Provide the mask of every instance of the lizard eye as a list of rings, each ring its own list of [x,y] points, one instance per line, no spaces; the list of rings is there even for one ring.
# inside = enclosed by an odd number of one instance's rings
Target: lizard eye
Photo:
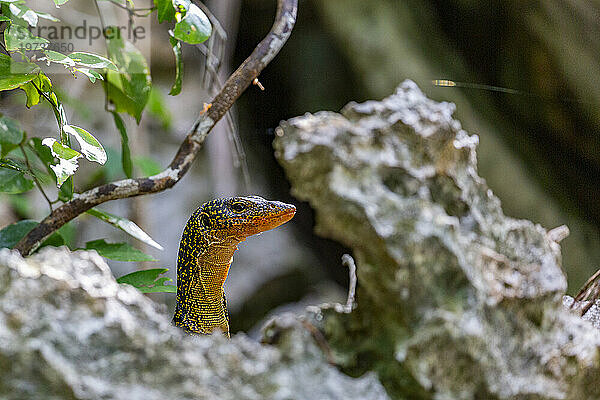
[[[210,227],[211,225],[211,221],[208,215],[206,214],[202,214],[200,218],[200,220],[201,224],[205,227]]]
[[[245,210],[246,209],[246,205],[238,202],[239,203],[234,203],[231,205],[231,209],[236,212],[241,212]]]

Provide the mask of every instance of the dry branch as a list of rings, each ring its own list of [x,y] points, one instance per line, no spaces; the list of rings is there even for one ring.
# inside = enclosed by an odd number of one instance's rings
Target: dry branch
[[[201,115],[189,132],[169,166],[159,174],[145,178],[125,179],[102,185],[80,194],[75,195],[73,199],[56,209],[22,239],[15,247],[22,255],[28,255],[33,251],[49,236],[63,225],[91,208],[108,201],[159,192],[172,187],[182,178],[189,169],[209,132],[225,114],[239,97],[281,49],[287,40],[295,23],[297,11],[297,0],[278,0],[277,12],[274,24],[270,31],[249,56],[227,80],[221,90],[213,100],[210,109]]]

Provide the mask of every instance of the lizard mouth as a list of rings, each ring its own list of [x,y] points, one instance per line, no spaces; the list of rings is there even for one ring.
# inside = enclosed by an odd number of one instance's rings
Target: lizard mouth
[[[268,224],[274,222],[278,222],[277,225],[273,226],[274,227],[284,223],[292,219],[296,212],[296,208],[294,206],[290,206],[292,207],[287,208],[276,214],[268,217],[263,220]]]
[[[287,222],[293,218],[296,212],[296,207],[292,205],[278,202],[279,204],[274,205],[264,215],[257,217],[246,217],[237,219],[231,222],[241,230],[242,235],[246,237],[264,232],[275,228]]]
[[[296,208],[291,205],[273,214],[266,217],[261,221],[259,231],[262,232],[275,228],[287,222],[293,218],[296,212]]]

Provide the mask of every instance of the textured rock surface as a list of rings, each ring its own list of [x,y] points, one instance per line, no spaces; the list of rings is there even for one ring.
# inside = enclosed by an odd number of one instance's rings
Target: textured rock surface
[[[585,313],[582,318],[587,321],[590,321],[595,328],[600,329],[600,300],[597,300]],[[574,300],[573,297],[567,295],[563,297],[563,305],[568,309],[572,309],[577,310],[573,312],[581,312],[581,309],[589,304],[589,301],[579,302],[574,306],[573,305]]]
[[[303,399],[387,399],[386,393],[372,374],[355,379],[343,374],[327,363],[320,348],[313,343],[312,334],[296,317],[283,316],[274,323],[278,331],[277,337],[270,339],[276,346],[264,346],[239,335],[228,341],[219,336],[189,338],[170,325],[170,318],[151,301],[133,288],[117,284],[104,260],[94,252],[69,253],[66,249],[47,249],[26,260],[6,249],[0,251],[0,399]]]
[[[461,129],[460,123],[452,119],[453,104],[429,101],[412,82],[406,82],[391,96],[379,102],[348,105],[341,113],[322,112],[292,119],[279,126],[275,148],[298,199],[307,200],[316,211],[317,231],[352,248],[357,262],[359,282],[357,310],[350,314],[337,313],[332,307],[314,315],[323,330],[336,362],[352,375],[375,370],[393,397],[416,399],[600,399],[600,334],[592,325],[564,309],[560,301],[567,284],[561,268],[560,246],[549,238],[542,226],[504,216],[498,200],[478,175],[475,150],[478,140]]]

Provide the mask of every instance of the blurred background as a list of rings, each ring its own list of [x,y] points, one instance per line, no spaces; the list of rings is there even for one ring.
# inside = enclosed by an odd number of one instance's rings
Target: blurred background
[[[173,189],[156,195],[104,204],[101,209],[132,219],[166,249],[162,252],[141,244],[105,224],[84,215],[68,225],[72,244],[81,248],[86,241],[102,238],[130,243],[161,260],[157,263],[135,264],[109,261],[116,277],[140,268],[165,266],[174,280],[179,237],[190,214],[210,198],[251,193],[296,204],[299,210],[291,222],[275,230],[250,238],[240,246],[226,283],[232,332],[241,330],[255,334],[258,326],[271,313],[326,301],[345,299],[347,272],[339,261],[346,248],[314,235],[312,209],[289,196],[289,184],[273,156],[274,129],[280,121],[309,112],[340,110],[347,102],[386,98],[404,78],[414,80],[431,99],[456,103],[455,116],[469,133],[479,135],[479,171],[502,202],[506,215],[530,219],[548,229],[567,224],[572,234],[561,243],[570,292],[574,293],[597,268],[600,257],[600,204],[599,200],[600,164],[600,2],[588,0],[505,1],[425,0],[299,0],[298,22],[287,45],[259,77],[265,91],[252,85],[232,109],[231,117],[218,123],[191,171]],[[209,103],[220,79],[203,88],[206,58],[200,48],[184,46],[185,69],[182,94],[175,97],[167,95],[174,78],[174,60],[168,38],[169,23],[158,24],[154,15],[151,24],[152,41],[145,43],[156,93],[138,126],[132,118],[126,119],[138,176],[166,167],[205,102]],[[120,137],[104,107],[103,88],[65,74],[50,77],[65,92],[60,95],[72,123],[90,128],[109,151],[109,161],[101,170],[84,161],[74,178],[78,191],[122,177],[119,158]],[[221,45],[219,74],[221,81],[244,60],[271,27],[275,11],[276,0],[215,0],[205,2],[227,34]],[[1,92],[0,112],[19,120],[30,136],[49,136],[56,127],[49,107],[26,110],[22,92]],[[42,219],[48,210],[39,193],[32,191],[26,195],[2,197],[0,204],[0,228],[22,218]],[[438,79],[511,88],[519,94],[460,87],[436,87],[431,82]],[[88,7],[63,7],[59,10],[48,8],[61,19],[79,18],[68,13],[95,13]],[[174,295],[155,294],[153,298],[173,309]],[[44,10],[46,0],[27,1],[28,6]]]

